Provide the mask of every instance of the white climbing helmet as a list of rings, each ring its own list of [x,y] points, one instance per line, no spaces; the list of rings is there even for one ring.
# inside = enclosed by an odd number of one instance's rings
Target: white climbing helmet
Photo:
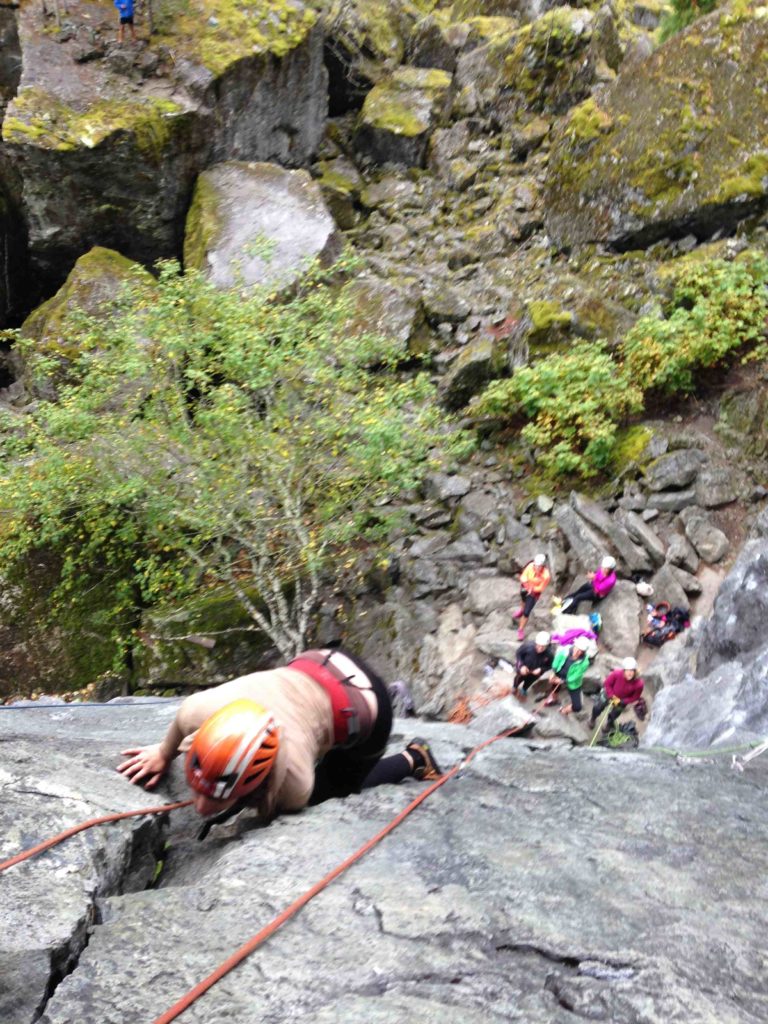
[[[541,631],[536,634],[534,638],[535,645],[547,647],[550,643],[551,639],[550,633],[545,631]]]
[[[606,555],[601,562],[601,568],[608,571],[613,570],[616,566],[616,559],[609,555]]]
[[[627,657],[622,660],[622,669],[626,671],[633,671],[637,670],[637,660],[633,657]]]
[[[636,591],[640,597],[649,597],[653,595],[653,586],[646,581],[641,581],[636,584]]]
[[[578,650],[586,652],[590,649],[591,643],[590,639],[586,636],[581,635],[576,637],[573,642],[573,647]]]
[[[537,553],[534,557],[533,561],[534,565],[539,566],[543,566],[547,563],[547,558],[546,554],[542,553]]]

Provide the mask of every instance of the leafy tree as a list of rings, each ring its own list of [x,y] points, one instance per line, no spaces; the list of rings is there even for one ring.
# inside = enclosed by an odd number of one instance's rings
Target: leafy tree
[[[79,604],[96,579],[106,574],[112,585],[102,624],[126,648],[142,607],[185,596],[201,587],[226,584],[254,622],[287,657],[302,648],[318,601],[323,567],[336,565],[364,539],[381,537],[387,525],[381,505],[420,478],[429,450],[446,432],[424,375],[401,378],[393,372],[398,352],[387,339],[348,330],[351,312],[328,274],[314,270],[290,298],[280,300],[262,290],[221,292],[196,273],[180,274],[175,263],[162,264],[154,294],[147,296],[146,279],[126,291],[113,314],[100,319],[74,314],[68,325],[80,353],[56,402],[41,402],[22,423],[5,421],[0,454],[0,560],[8,572],[22,572],[32,552],[53,551],[62,566],[52,608]],[[54,369],[38,358],[35,373]]]

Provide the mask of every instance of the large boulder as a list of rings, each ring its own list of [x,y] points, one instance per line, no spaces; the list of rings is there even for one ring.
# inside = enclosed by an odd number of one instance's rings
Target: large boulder
[[[360,108],[367,93],[381,76],[382,69],[400,65],[405,54],[406,42],[421,12],[415,3],[405,3],[400,0],[355,0],[355,2],[329,5],[325,21],[326,44],[325,59],[329,74],[329,112],[332,117]]]
[[[403,67],[398,69],[378,83],[367,95],[360,115],[356,133],[356,145],[359,151],[368,156],[376,163],[390,163],[411,166],[424,165],[430,133],[437,127],[447,112],[450,97],[451,77],[447,72],[437,69]]]
[[[768,164],[764,128],[768,114],[768,95],[754,87],[762,78],[764,49],[768,38],[768,22],[759,10],[735,2],[692,25],[642,61],[625,62],[614,85],[576,107],[560,131],[548,169],[546,228],[557,245],[565,246],[593,242],[607,243],[623,249],[637,248],[669,235],[708,237],[765,207],[768,196]]]
[[[322,197],[320,186],[303,170],[286,170],[273,164],[232,161],[216,165],[199,176],[187,220],[184,250],[185,265],[202,271],[217,287],[228,288],[238,285],[283,289],[305,273],[314,260],[328,266],[341,253],[342,242],[334,221]]]
[[[691,506],[684,509],[681,513],[681,518],[684,524],[686,536],[700,557],[706,562],[713,564],[721,560],[730,549],[730,542],[724,532],[717,527],[703,510],[696,506]]]
[[[460,56],[456,71],[457,94],[454,109],[460,115],[490,112],[494,119],[504,124],[512,124],[519,112],[536,112],[561,113],[587,95],[594,80],[595,61],[590,46],[595,15],[590,9],[559,6],[542,14],[531,23],[518,28],[514,20],[507,19],[486,43]]]
[[[768,448],[768,392],[765,387],[756,386],[751,381],[749,388],[741,388],[728,390],[719,401],[719,419],[715,429],[727,444],[753,455],[763,456]]]
[[[768,616],[768,541],[751,541],[743,550],[717,594],[711,615],[704,628],[698,652],[696,674],[701,677],[722,666],[731,667],[736,661],[747,665],[768,645],[765,626]]]
[[[654,703],[653,716],[646,738],[649,744],[661,743],[686,749],[695,749],[721,745],[728,747],[763,740],[768,733],[768,696],[764,685],[768,667],[768,640],[764,629],[768,610],[768,541],[761,539],[747,543],[716,596],[711,616],[695,636],[694,659],[687,658],[680,665],[676,678],[669,679]]]
[[[629,581],[620,580],[607,597],[596,606],[602,620],[600,639],[610,652],[618,657],[634,656],[638,648],[640,633],[640,620],[642,604],[634,585]]]
[[[394,355],[405,356],[409,348],[409,343],[423,323],[423,316],[419,300],[418,289],[413,281],[398,279],[387,279],[367,274],[351,280],[342,288],[342,295],[350,306],[349,330],[355,334],[374,333],[391,341]]]
[[[20,333],[22,343],[14,348],[11,359],[16,377],[22,379],[27,396],[39,396],[54,399],[60,385],[68,380],[73,362],[79,354],[68,318],[79,310],[95,317],[115,310],[123,288],[130,283],[137,284],[148,297],[151,293],[153,277],[137,264],[113,250],[95,247],[78,259],[64,283],[58,292],[32,312],[23,323]],[[44,372],[39,369],[38,364],[46,366]]]
[[[67,34],[48,30],[41,21],[39,5],[21,4],[17,16],[23,70],[18,91],[8,107],[2,129],[4,153],[0,179],[22,212],[33,265],[41,286],[59,282],[77,257],[94,245],[106,245],[144,263],[179,254],[185,214],[195,177],[209,164],[228,159],[265,160],[296,166],[307,162],[322,135],[327,105],[327,77],[323,62],[323,38],[314,13],[300,2],[284,5],[276,17],[253,18],[235,6],[224,13],[213,0],[205,0],[195,17],[170,17],[161,9],[151,45],[108,51],[106,40],[114,34],[114,12],[86,0],[69,11]],[[92,54],[76,62],[87,40],[96,40]]]

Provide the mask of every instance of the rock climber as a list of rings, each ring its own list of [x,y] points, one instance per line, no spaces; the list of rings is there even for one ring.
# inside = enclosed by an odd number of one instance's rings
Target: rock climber
[[[523,569],[520,577],[521,593],[521,605],[513,614],[513,619],[518,619],[518,640],[523,640],[525,635],[525,627],[534,607],[545,589],[551,581],[551,575],[547,566],[547,556],[543,553],[538,553]]]
[[[603,726],[603,731],[611,731],[616,721],[627,706],[633,705],[639,718],[644,718],[646,713],[645,701],[643,697],[644,681],[638,674],[637,660],[633,657],[627,657],[622,660],[621,667],[611,671],[604,680],[601,693],[595,700],[591,713],[590,728],[594,728],[596,721],[609,705],[611,706]]]
[[[551,645],[551,638],[549,633],[544,630],[535,635],[533,639],[525,642],[517,649],[515,664],[515,676],[513,684],[513,693],[522,700],[526,699],[529,689],[551,669],[554,655]]]
[[[557,704],[557,692],[564,682],[570,698],[570,704],[560,709],[561,714],[567,715],[582,710],[582,688],[583,678],[590,664],[588,653],[595,643],[585,636],[577,636],[570,646],[559,647],[554,656],[550,680],[554,686],[545,704]]]
[[[397,783],[410,776],[420,780],[436,778],[441,772],[426,740],[413,739],[401,753],[383,759],[392,724],[392,710],[388,690],[379,676],[360,659],[339,648],[306,651],[284,667],[249,674],[185,698],[161,743],[122,751],[127,758],[116,769],[132,782],[152,789],[160,781],[179,752],[185,754],[185,776],[193,792],[194,807],[201,816],[225,820],[246,806],[257,808],[262,819],[268,821],[281,811],[296,811],[332,797],[341,797],[384,783]]]
[[[588,574],[588,581],[576,590],[564,598],[560,607],[552,610],[560,612],[576,613],[579,603],[586,601],[593,603],[601,601],[608,595],[616,584],[615,559],[607,554],[601,561],[599,568],[594,572]]]

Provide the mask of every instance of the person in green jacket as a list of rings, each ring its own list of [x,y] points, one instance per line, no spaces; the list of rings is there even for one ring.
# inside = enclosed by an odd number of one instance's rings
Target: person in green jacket
[[[553,688],[551,693],[545,704],[553,704],[557,702],[556,692],[564,682],[570,697],[570,705],[560,709],[561,714],[567,715],[582,710],[582,684],[583,678],[589,666],[588,652],[592,644],[588,637],[580,636],[574,639],[573,643],[569,646],[559,648],[554,656],[551,680]]]

